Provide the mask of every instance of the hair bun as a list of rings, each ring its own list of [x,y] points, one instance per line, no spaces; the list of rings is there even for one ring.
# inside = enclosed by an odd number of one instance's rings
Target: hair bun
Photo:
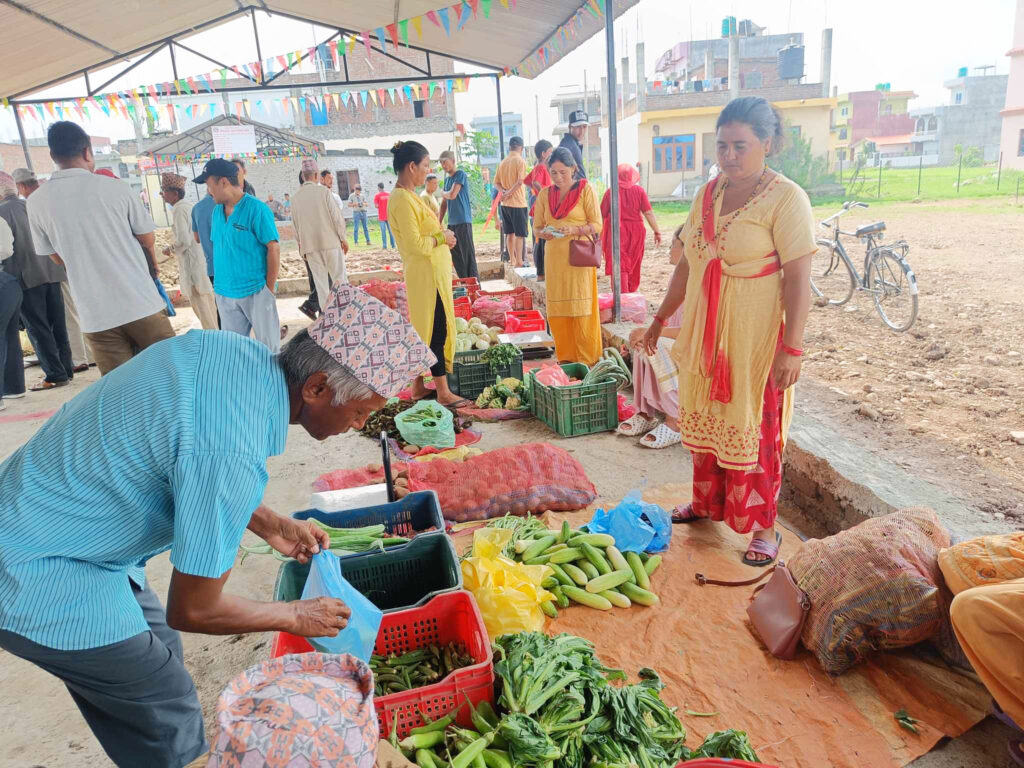
[[[393,154],[397,154],[403,146],[404,142],[398,139],[393,145],[390,151]]]

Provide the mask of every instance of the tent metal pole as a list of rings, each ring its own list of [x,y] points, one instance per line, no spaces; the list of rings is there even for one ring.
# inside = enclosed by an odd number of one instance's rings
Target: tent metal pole
[[[501,94],[500,75],[496,73],[494,75],[497,100],[497,116],[499,135],[499,158],[505,159],[505,144]]]
[[[24,154],[26,162],[26,166],[28,170],[34,170],[28,143],[25,134],[20,112],[16,105],[12,105],[17,129]]]
[[[620,222],[620,203],[618,178],[617,129],[617,76],[615,67],[614,0],[605,0],[605,27],[608,93],[607,97],[608,109],[609,185],[612,264],[612,282],[614,301],[614,316],[616,324],[621,321]]]

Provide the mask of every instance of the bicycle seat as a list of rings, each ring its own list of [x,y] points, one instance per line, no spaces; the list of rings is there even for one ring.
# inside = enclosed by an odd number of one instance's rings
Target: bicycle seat
[[[884,231],[886,226],[884,221],[879,221],[871,224],[865,225],[859,228],[855,232],[855,236],[862,237]]]

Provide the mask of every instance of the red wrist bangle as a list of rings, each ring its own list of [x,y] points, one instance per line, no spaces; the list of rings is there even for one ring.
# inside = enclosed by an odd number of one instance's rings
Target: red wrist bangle
[[[656,315],[653,319],[655,323],[663,327],[665,326],[666,321],[659,316]]]
[[[803,354],[803,350],[792,347],[782,343],[781,348],[786,354],[796,357],[801,357]]]

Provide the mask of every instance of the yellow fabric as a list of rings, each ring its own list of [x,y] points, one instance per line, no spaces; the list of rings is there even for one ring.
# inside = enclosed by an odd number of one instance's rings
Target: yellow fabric
[[[681,328],[672,352],[679,366],[680,420],[682,441],[689,449],[714,454],[720,466],[729,469],[748,469],[757,463],[765,386],[775,354],[779,332],[783,322],[782,272],[752,279],[775,258],[766,258],[775,250],[782,265],[815,251],[814,220],[808,197],[798,185],[778,174],[747,208],[721,218],[721,194],[716,201],[717,254],[723,261],[718,324],[718,349],[723,351],[729,364],[731,396],[729,404],[710,400],[711,378],[702,371],[700,362],[707,304],[702,285],[711,250],[698,236],[707,185],[697,193],[682,235],[689,272]],[[793,391],[791,387],[783,397],[782,440],[786,439],[792,415]]]
[[[954,595],[974,587],[1005,582],[1024,578],[1024,530],[1007,534],[979,537],[941,550],[938,555],[938,563],[947,585]]]
[[[440,205],[436,198],[425,190],[419,194],[421,198],[433,212],[437,216],[440,211]]]
[[[594,314],[599,323],[599,315],[596,309],[596,268],[573,267],[569,265],[569,251],[571,238],[565,237],[545,241],[545,270],[546,302],[548,317],[583,317]],[[534,231],[540,231],[547,226],[564,227],[591,225],[599,237],[601,226],[601,217],[595,193],[589,184],[585,183],[578,204],[562,219],[556,219],[552,216],[548,201],[550,187],[542,190],[536,200],[534,216]]]
[[[990,693],[1006,714],[1018,724],[1024,726],[1024,578],[1012,581],[969,589],[955,596],[951,608],[951,618],[956,635],[970,663]]]
[[[510,153],[498,166],[495,176],[495,184],[505,190],[509,189],[515,184],[524,180],[528,172],[527,164],[521,153]],[[501,205],[510,208],[527,208],[525,184],[521,184],[518,188],[508,195],[503,194]]]
[[[549,317],[548,321],[555,344],[556,359],[560,362],[579,362],[591,366],[599,360],[603,352],[603,342],[597,304],[596,292],[593,302],[594,312],[590,315],[583,317]]]
[[[441,297],[445,312],[447,328],[447,338],[444,352],[446,369],[451,372],[455,348],[455,319],[453,306],[452,281],[453,268],[450,250],[443,242],[440,222],[418,195],[397,186],[388,200],[388,219],[402,260],[411,322],[421,339],[429,345],[432,331],[437,294]]]

